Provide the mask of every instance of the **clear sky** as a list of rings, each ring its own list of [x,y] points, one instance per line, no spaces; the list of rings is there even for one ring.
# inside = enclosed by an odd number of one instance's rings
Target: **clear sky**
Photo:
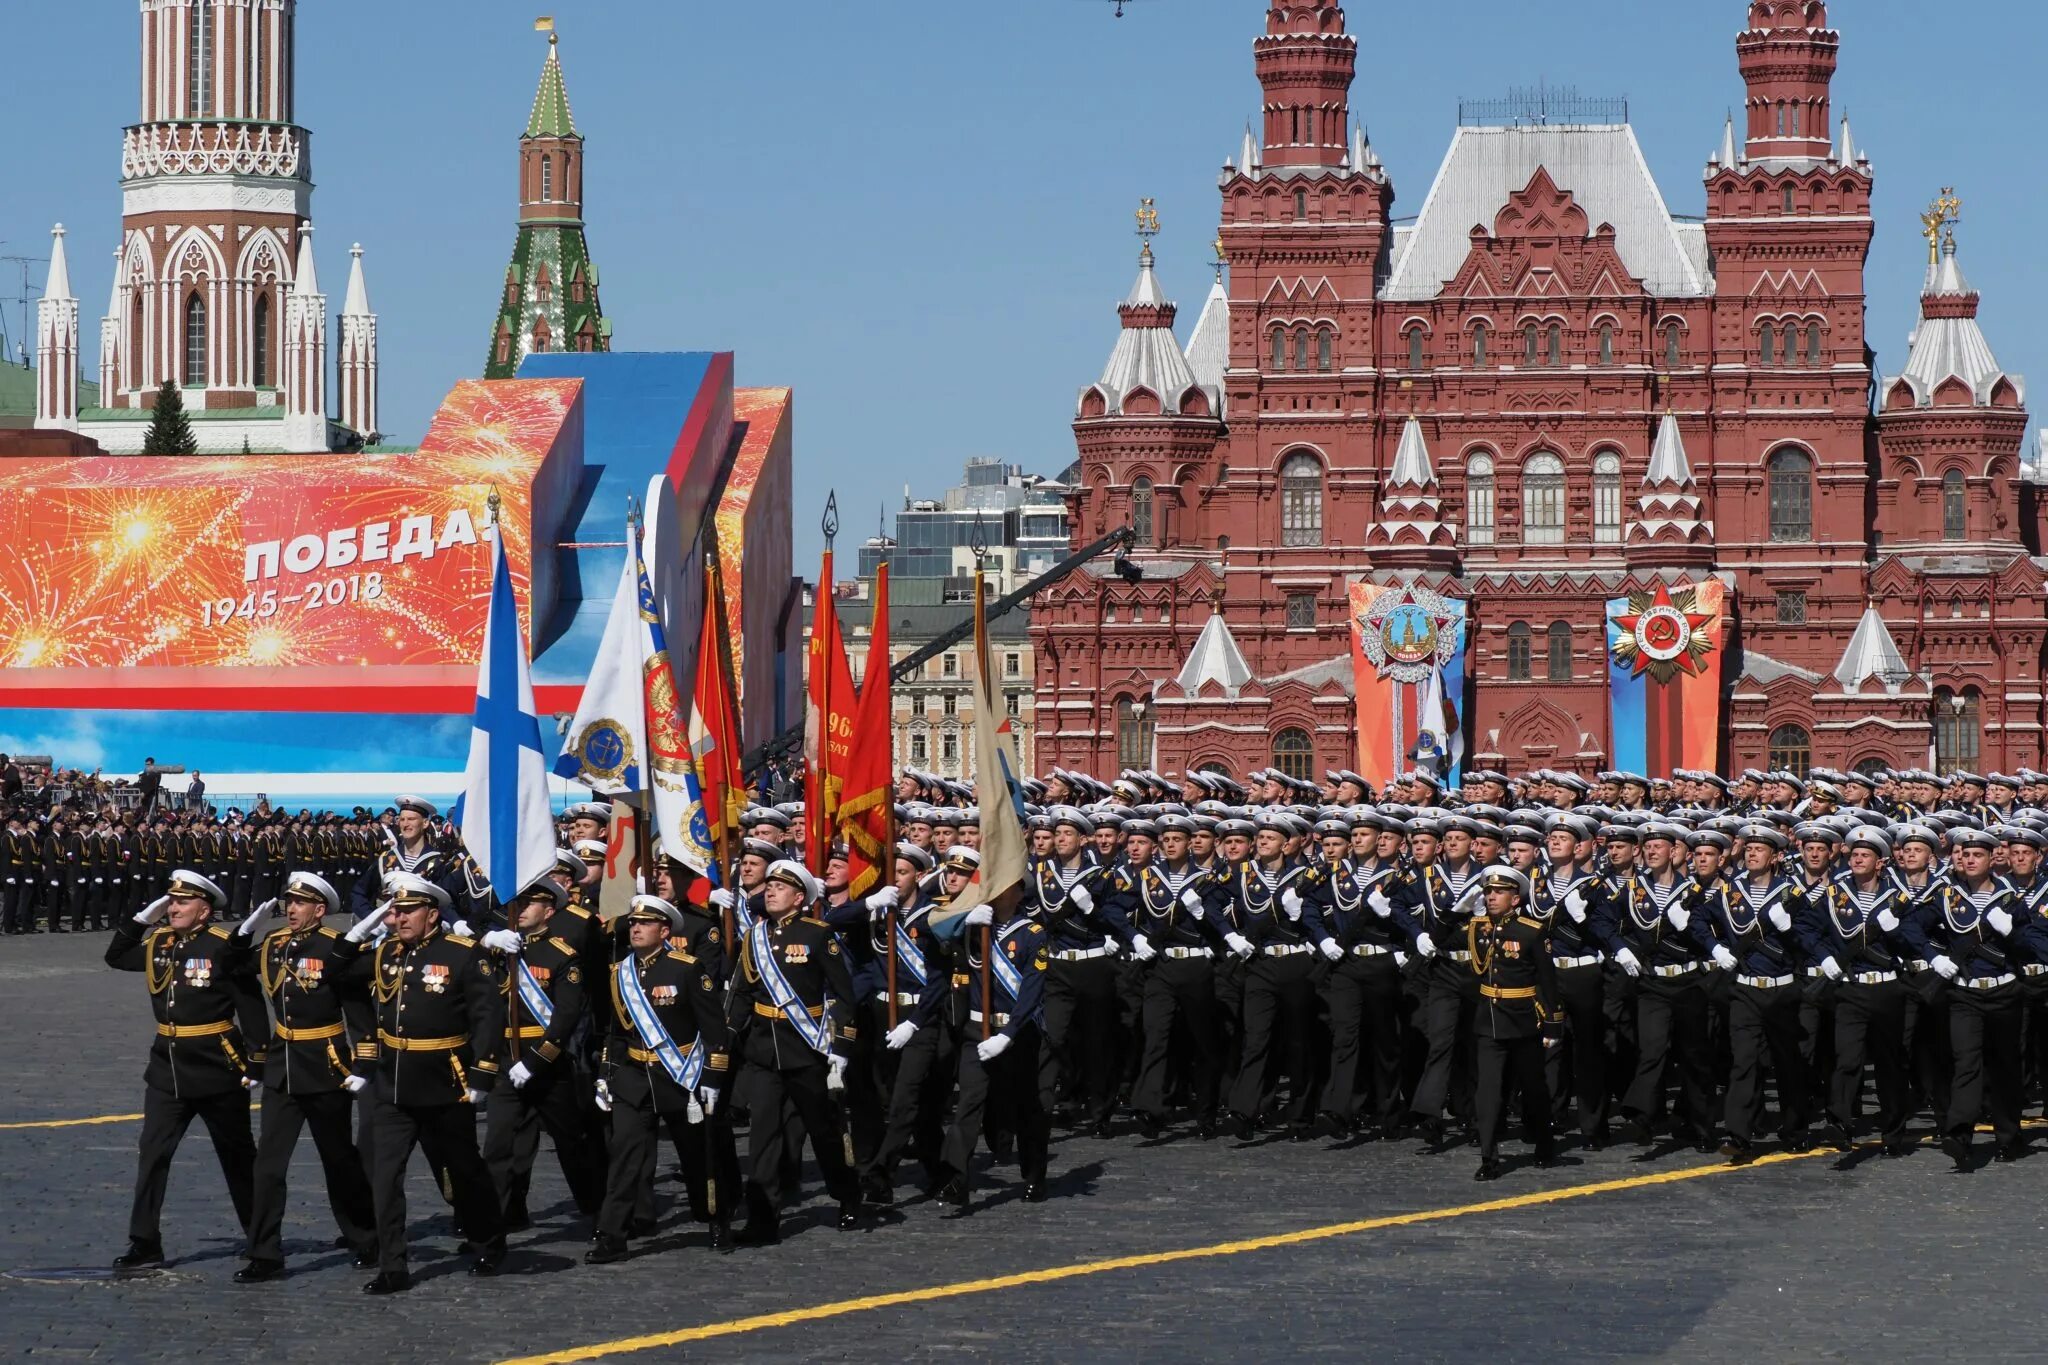
[[[588,141],[588,228],[619,349],[733,349],[741,384],[795,386],[798,554],[815,555],[825,490],[838,488],[845,550],[903,495],[936,496],[970,455],[993,455],[1051,475],[1071,461],[1074,395],[1101,371],[1136,264],[1131,215],[1141,194],[1158,200],[1162,281],[1183,306],[1183,340],[1208,287],[1216,173],[1258,100],[1249,45],[1262,28],[1265,0],[1133,0],[1119,21],[1109,0],[552,0],[576,118]],[[362,241],[381,332],[384,423],[392,440],[414,441],[453,382],[480,373],[514,229],[516,149],[546,49],[530,22],[551,0],[307,0],[300,5],[299,120],[313,130],[320,271],[338,313],[350,241]],[[2004,368],[2048,382],[2048,334],[2024,321],[2048,311],[2039,101],[2048,6],[2011,0],[1836,0],[1830,20],[1845,36],[1833,97],[1874,162],[1878,234],[1869,269],[1869,334],[1884,370],[1901,366],[1925,259],[1915,215],[1947,184],[1963,198],[1962,263],[1984,296],[1983,325]],[[1351,102],[1395,182],[1399,216],[1419,209],[1455,125],[1458,102],[1541,81],[1630,99],[1632,122],[1673,211],[1702,212],[1701,170],[1741,89],[1733,49],[1744,0],[1630,0],[1538,5],[1512,0],[1397,5],[1355,0],[1349,18],[1362,50]],[[65,221],[90,348],[118,237],[120,128],[137,117],[135,0],[21,1],[8,14],[10,131],[0,140],[0,254],[47,255],[49,225]],[[0,297],[19,292],[14,269],[0,265]]]

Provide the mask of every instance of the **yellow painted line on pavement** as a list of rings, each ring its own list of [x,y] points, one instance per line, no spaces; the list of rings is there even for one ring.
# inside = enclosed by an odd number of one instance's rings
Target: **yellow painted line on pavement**
[[[807,1323],[864,1312],[1051,1283],[1106,1273],[1297,1246],[1369,1232],[1569,1202],[1601,1195],[1671,1184],[1837,1153],[1825,1147],[1804,1153],[1774,1152],[1742,1166],[1714,1164],[1540,1191],[1476,1203],[1319,1226],[1286,1233],[1173,1250],[1103,1259],[826,1303],[508,1359],[498,1365],[558,1365]]]
[[[98,1125],[137,1121],[143,1118],[142,1113],[126,1113],[67,1119],[15,1122],[0,1122],[0,1130],[53,1129]]]

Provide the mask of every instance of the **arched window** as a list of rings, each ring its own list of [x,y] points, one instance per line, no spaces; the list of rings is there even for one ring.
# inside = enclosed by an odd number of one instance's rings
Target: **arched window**
[[[1943,474],[1942,485],[1943,540],[1948,541],[1963,541],[1967,531],[1965,479],[1960,471],[1952,469]]]
[[[1804,452],[1792,449],[1781,449],[1771,455],[1767,463],[1769,539],[1774,542],[1805,542],[1812,540],[1812,461]]]
[[[1150,478],[1140,477],[1133,482],[1131,497],[1131,522],[1136,544],[1142,547],[1151,547],[1154,543],[1154,486]]]
[[[1766,322],[1760,329],[1759,343],[1760,364],[1766,367],[1773,366],[1776,362],[1776,334],[1774,328]]]
[[[1595,541],[1601,543],[1618,543],[1622,538],[1622,469],[1620,457],[1609,450],[1596,456],[1593,468],[1593,517]]]
[[[1799,328],[1787,322],[1783,330],[1781,353],[1783,362],[1787,367],[1796,366],[1799,362],[1801,349]]]
[[[1665,361],[1667,366],[1675,368],[1681,363],[1682,351],[1682,340],[1681,329],[1674,324],[1665,328]]]
[[[1509,680],[1526,681],[1532,677],[1531,641],[1532,635],[1530,626],[1524,621],[1516,621],[1510,624],[1507,634],[1507,676]]]
[[[1294,217],[1298,220],[1306,219],[1308,215],[1307,195],[1305,190],[1296,190],[1295,195]]]
[[[1148,707],[1129,696],[1118,698],[1115,707],[1119,764],[1124,767],[1147,767],[1153,763],[1154,721]]]
[[[1317,370],[1326,373],[1331,371],[1333,362],[1334,334],[1330,328],[1324,327],[1317,330]]]
[[[1599,363],[1604,366],[1614,364],[1614,328],[1612,324],[1604,323],[1600,327],[1598,336],[1599,356]]]
[[[1787,185],[1783,192],[1783,213],[1789,216],[1795,212],[1795,192],[1793,187]]]
[[[539,200],[543,203],[551,203],[553,199],[553,159],[544,154],[540,157],[539,170]]]
[[[1276,328],[1272,335],[1272,368],[1277,372],[1286,370],[1288,356],[1287,335],[1284,329]]]
[[[535,283],[536,301],[543,305],[549,305],[552,301],[552,277],[544,262],[539,268]]]
[[[1775,133],[1780,136],[1784,135],[1786,131],[1786,106],[1781,102],[1775,106]]]
[[[196,291],[189,297],[185,312],[185,369],[184,384],[188,387],[204,387],[208,382],[208,313],[202,295]]]
[[[1466,486],[1466,538],[1469,545],[1492,545],[1495,537],[1495,487],[1494,462],[1488,454],[1475,454],[1468,463]]]
[[[1285,458],[1280,469],[1282,545],[1292,547],[1320,546],[1323,542],[1323,470],[1320,460],[1305,452],[1297,452]]]
[[[1523,330],[1525,364],[1533,367],[1539,362],[1539,329],[1536,323],[1530,321]]]
[[[1408,368],[1412,371],[1421,371],[1424,367],[1424,333],[1420,327],[1414,327],[1407,332],[1408,360]]]
[[[1475,367],[1483,367],[1487,365],[1489,330],[1487,323],[1479,322],[1474,325],[1472,348],[1473,363]]]
[[[1556,366],[1562,363],[1562,326],[1553,322],[1547,331],[1546,364]]]
[[[1546,633],[1547,657],[1546,678],[1550,681],[1571,681],[1573,674],[1571,628],[1567,622],[1557,620],[1549,626]]]
[[[1818,366],[1822,361],[1822,331],[1819,323],[1811,323],[1806,329],[1806,360],[1809,365]]]
[[[1308,731],[1295,727],[1288,727],[1276,733],[1273,742],[1273,765],[1290,778],[1297,780],[1308,780],[1314,767],[1312,741]]]
[[[1944,775],[1957,769],[1975,769],[1979,758],[1981,735],[1981,698],[1976,688],[1965,688],[1960,694],[1946,687],[1936,690],[1933,702],[1934,742],[1937,771]]]
[[[1565,537],[1566,500],[1564,465],[1556,455],[1546,452],[1533,455],[1524,467],[1522,482],[1522,539],[1525,544],[1563,544]]]
[[[190,16],[188,88],[191,117],[197,119],[209,117],[212,112],[214,25],[215,21],[213,0],[194,0]]]
[[[1776,771],[1789,771],[1804,779],[1811,766],[1811,738],[1809,732],[1800,725],[1787,723],[1773,728],[1768,735],[1766,764],[1769,769]]]
[[[272,319],[269,295],[265,293],[258,296],[254,307],[252,337],[252,370],[253,384],[257,387],[268,387],[272,385],[271,371]]]
[[[1310,366],[1310,333],[1305,327],[1297,330],[1295,334],[1295,354],[1294,369],[1307,372]]]

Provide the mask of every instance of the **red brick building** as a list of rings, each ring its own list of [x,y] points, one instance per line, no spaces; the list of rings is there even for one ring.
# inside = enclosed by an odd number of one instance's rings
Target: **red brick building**
[[[1110,362],[1077,403],[1076,544],[1128,521],[1138,533],[1140,582],[1106,571],[1077,575],[1035,604],[1041,766],[1351,766],[1355,757],[1348,582],[1418,582],[1469,605],[1466,761],[1590,770],[1610,765],[1604,601],[1677,579],[1721,575],[1732,603],[1723,672],[1723,766],[1941,763],[2004,770],[2043,763],[2041,498],[2022,453],[2024,381],[1999,369],[1956,257],[1952,207],[1930,210],[1921,325],[1896,376],[1876,368],[1863,329],[1872,163],[1829,107],[1840,38],[1820,1],[1756,0],[1736,41],[1746,126],[1730,122],[1704,170],[1704,215],[1680,218],[1667,208],[1620,106],[1467,111],[1413,220],[1394,221],[1395,182],[1350,117],[1356,43],[1335,0],[1278,0],[1253,46],[1265,117],[1221,173],[1221,254],[1229,264],[1183,348],[1145,252]]]

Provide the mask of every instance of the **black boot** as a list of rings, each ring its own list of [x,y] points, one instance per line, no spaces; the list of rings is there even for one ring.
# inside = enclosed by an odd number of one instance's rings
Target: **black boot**
[[[609,1264],[625,1260],[629,1255],[629,1244],[624,1238],[609,1236],[600,1232],[584,1259],[587,1264]]]
[[[1502,1173],[1502,1164],[1498,1156],[1489,1156],[1483,1158],[1474,1176],[1475,1181],[1488,1182],[1498,1179]]]
[[[948,1218],[966,1217],[970,1212],[971,1208],[968,1188],[964,1177],[956,1176],[945,1185],[939,1197]]]
[[[734,1241],[729,1223],[721,1218],[711,1220],[709,1231],[709,1246],[712,1251],[721,1254],[728,1254],[733,1250]]]
[[[1961,1133],[1951,1133],[1943,1137],[1941,1145],[1943,1151],[1952,1161],[1957,1172],[1968,1173],[1973,1169],[1972,1145],[1968,1136]]]
[[[483,1244],[468,1273],[473,1276],[488,1277],[497,1275],[507,1253],[506,1240],[501,1236]]]
[[[127,1271],[160,1268],[165,1262],[162,1244],[156,1241],[131,1240],[127,1250],[113,1261],[113,1269]]]
[[[384,1271],[363,1286],[363,1292],[368,1295],[379,1296],[408,1291],[413,1285],[408,1271]]]
[[[286,1268],[282,1260],[252,1259],[246,1265],[233,1274],[233,1282],[246,1284],[268,1282],[285,1278]]]

